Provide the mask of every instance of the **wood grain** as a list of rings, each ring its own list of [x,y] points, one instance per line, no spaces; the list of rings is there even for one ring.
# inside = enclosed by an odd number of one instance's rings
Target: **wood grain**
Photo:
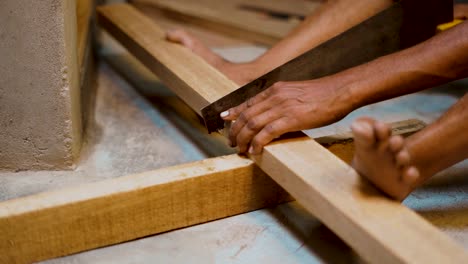
[[[467,259],[467,255],[462,248],[414,212],[402,205],[383,196],[371,186],[360,178],[354,170],[310,138],[305,136],[297,138],[279,141],[266,147],[261,156],[252,157],[258,166],[277,182],[299,202],[344,240],[366,260],[372,263],[461,263]],[[238,87],[192,53],[184,48],[164,41],[164,34],[156,25],[130,5],[119,4],[99,8],[102,25],[132,53],[190,105],[195,111]]]
[[[250,160],[233,155],[192,163],[85,185],[74,188],[66,188],[59,191],[43,193],[0,203],[0,229],[4,243],[0,243],[0,251],[5,253],[0,257],[0,263],[25,263],[53,258],[126,241],[214,220],[278,204],[293,199],[288,194]],[[333,135],[319,138],[331,152],[348,163],[354,152],[354,145],[348,133],[340,135]],[[391,124],[397,134],[404,134],[420,130],[424,125],[420,120],[408,120]],[[186,192],[191,194],[188,202]],[[113,218],[117,221],[107,221]],[[195,204],[203,206],[191,206]]]
[[[294,28],[300,23],[296,20],[280,20],[242,9],[239,6],[247,4],[253,6],[270,9],[273,11],[279,10],[284,4],[279,1],[258,1],[227,1],[205,0],[198,1],[182,0],[134,0],[131,2],[150,4],[169,13],[176,18],[180,20],[195,24],[239,38],[269,45],[272,45],[284,37]],[[299,6],[305,8],[305,12],[312,12],[318,5],[315,3],[310,3],[295,0],[301,5],[289,5],[289,12],[296,12]]]
[[[243,213],[292,200],[288,194],[250,160],[236,155],[229,155],[188,164],[132,175],[71,188],[29,196],[0,203],[0,232],[2,236],[0,243],[0,263],[28,263],[63,256],[82,251],[114,244]],[[327,143],[327,147],[340,158],[347,161],[352,157],[354,148],[351,139],[338,135],[326,137],[338,140],[332,144]],[[399,124],[394,124],[396,128],[406,127],[407,132],[421,129],[421,121],[409,120]]]
[[[248,159],[235,155],[231,155],[129,176],[113,179],[69,189],[39,194],[0,203],[0,263],[29,263],[109,245],[175,229],[206,222],[258,209],[290,200],[290,196]]]

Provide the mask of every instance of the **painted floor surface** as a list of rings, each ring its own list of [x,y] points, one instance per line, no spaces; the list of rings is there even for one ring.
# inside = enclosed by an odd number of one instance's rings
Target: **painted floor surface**
[[[191,126],[197,119],[192,116],[189,120],[177,119],[176,114],[161,106],[174,104],[181,105],[173,95],[159,85],[154,77],[146,72],[135,71],[124,79],[107,64],[98,66],[96,114],[84,148],[83,157],[75,171],[67,172],[34,172],[0,173],[0,200],[6,200],[47,190],[110,178],[202,159],[215,153],[208,153],[206,146],[197,143],[206,135]],[[359,260],[352,251],[324,226],[294,203],[290,203],[196,226],[49,261],[43,263],[341,263],[351,263]],[[468,250],[468,165],[466,161],[437,176],[429,183],[412,194],[405,203],[460,243]],[[365,107],[354,112],[337,124],[306,132],[311,136],[316,137],[348,131],[350,123],[358,116],[369,115],[390,123],[415,117],[429,123],[445,111],[468,90],[467,83],[459,82],[451,85]],[[143,81],[145,87],[159,87],[146,100],[127,81]],[[131,59],[123,55],[109,58],[110,63],[127,61],[126,67],[132,67]],[[227,56],[237,51],[232,49],[217,50]],[[233,151],[216,145],[217,153]]]

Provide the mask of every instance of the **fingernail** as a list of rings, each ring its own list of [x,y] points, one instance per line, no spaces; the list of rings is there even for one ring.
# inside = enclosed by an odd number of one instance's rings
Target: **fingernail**
[[[229,111],[225,111],[220,114],[221,118],[224,118],[228,116],[229,115]]]

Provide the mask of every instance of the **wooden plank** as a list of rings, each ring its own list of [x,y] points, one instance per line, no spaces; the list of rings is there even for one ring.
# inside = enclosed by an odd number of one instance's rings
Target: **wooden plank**
[[[467,255],[462,248],[418,215],[406,207],[381,195],[371,186],[359,177],[354,170],[311,139],[305,136],[299,138],[284,140],[271,144],[265,148],[262,155],[252,158],[262,169],[302,204],[308,211],[312,213],[344,240],[366,260],[373,263],[461,263],[467,259]],[[185,48],[164,41],[164,33],[148,18],[126,3],[102,7],[99,10],[102,25],[131,52],[162,79],[168,79],[166,84],[187,102],[196,111],[208,103],[238,87]]]
[[[315,10],[322,4],[320,1],[313,1],[315,2],[304,0],[290,0],[286,1],[282,0],[257,0],[253,1],[247,0],[229,0],[223,2],[232,3],[235,7],[252,7],[267,11],[280,13],[289,15],[293,17],[304,17],[309,15]]]
[[[114,244],[247,212],[284,202],[293,199],[288,194],[250,160],[236,155],[231,155],[118,178],[52,192],[48,192],[3,202],[0,202],[0,232],[2,236],[0,243],[0,263],[28,263],[63,256],[82,251]],[[354,147],[349,138],[337,135],[325,137],[328,146],[338,157],[346,161],[352,156]],[[395,129],[406,127],[406,131],[420,130],[422,123],[417,119],[394,124]],[[328,144],[330,137],[338,140],[333,144]]]
[[[131,2],[150,4],[170,14],[180,20],[195,24],[239,38],[269,45],[273,44],[280,40],[300,23],[296,20],[280,20],[262,15],[240,8],[241,2],[237,1],[225,1],[203,0],[199,1],[181,0],[134,0]],[[263,7],[267,6],[263,0],[255,6]],[[304,5],[304,6],[315,9],[316,5]]]
[[[202,59],[197,56],[193,56],[191,51],[177,44],[167,42],[165,38],[165,32],[154,24],[151,20],[129,5],[113,5],[119,9],[127,10],[131,13],[119,12],[116,16],[124,21],[132,21],[135,17],[144,19],[141,23],[120,23],[119,25],[113,24],[111,20],[105,19],[99,21],[115,37],[120,41],[124,43],[126,48],[148,67],[183,100],[189,105],[199,114],[200,114],[203,107],[219,98],[237,88],[235,84],[222,74],[212,67],[206,64]],[[196,69],[187,65],[205,65],[199,69]],[[199,86],[197,90],[190,88],[204,83],[209,85],[205,86]],[[108,7],[99,7],[98,10],[108,10]],[[210,88],[217,87],[215,91]],[[113,11],[108,14],[113,15]],[[153,59],[157,56],[158,60]]]
[[[129,240],[247,212],[286,201],[291,200],[288,194],[249,160],[235,155],[231,155],[163,169],[85,185],[80,187],[39,194],[0,203],[0,263],[28,263],[65,255]]]
[[[182,21],[172,18],[170,14],[159,9],[152,4],[136,2],[132,5],[144,14],[149,17],[157,23],[162,29],[167,30],[171,29],[182,28],[190,33],[196,37],[203,40],[204,44],[208,45],[210,47],[218,47],[237,46],[248,45],[250,42],[237,38],[228,36],[228,35],[213,31],[194,24],[186,23]]]

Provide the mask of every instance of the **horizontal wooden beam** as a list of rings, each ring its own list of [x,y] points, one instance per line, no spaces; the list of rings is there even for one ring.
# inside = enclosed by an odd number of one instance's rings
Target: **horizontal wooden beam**
[[[293,199],[284,190],[258,168],[251,160],[235,155],[231,155],[163,169],[103,181],[72,188],[66,188],[58,191],[48,192],[3,202],[0,202],[0,232],[2,236],[0,243],[0,263],[29,263],[67,255],[87,250],[110,245],[198,224],[275,205]],[[347,134],[323,137],[319,139],[336,155],[343,160],[349,162],[353,154],[354,146]],[[392,124],[395,132],[403,134],[421,129],[424,125],[416,119]]]
[[[262,208],[291,200],[288,194],[248,159],[235,155],[231,155],[163,169],[118,178],[90,184],[75,188],[70,188],[7,201],[0,203],[0,263],[29,263],[131,240],[150,235],[214,220]]]
[[[271,45],[277,42],[283,38],[293,29],[299,24],[299,21],[286,19],[281,20],[270,17],[247,10],[246,7],[257,8],[277,12],[287,6],[286,12],[300,15],[311,12],[320,5],[317,3],[301,0],[295,0],[296,4],[286,3],[283,1],[248,1],[242,0],[228,1],[206,0],[199,1],[183,0],[131,0],[135,3],[151,5],[167,13],[177,19],[191,23],[238,38]],[[295,7],[300,7],[301,11],[299,12]]]
[[[344,240],[366,260],[373,263],[461,263],[467,259],[467,255],[462,248],[418,215],[406,207],[383,196],[368,183],[362,180],[354,170],[310,138],[305,136],[297,138],[279,141],[264,148],[263,154],[253,158],[257,165],[278,183],[306,208]],[[128,4],[117,4],[99,8],[101,24],[107,30],[150,69],[155,73],[189,105],[197,111],[207,104],[237,88],[237,86],[184,47],[165,41],[164,32],[148,18]]]

